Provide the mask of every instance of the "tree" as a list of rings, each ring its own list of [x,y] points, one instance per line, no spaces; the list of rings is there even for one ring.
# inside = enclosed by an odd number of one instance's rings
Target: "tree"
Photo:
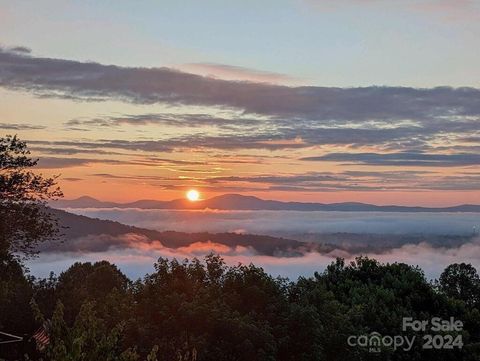
[[[21,334],[32,331],[33,317],[28,304],[33,294],[31,277],[27,277],[22,267],[20,255],[27,257],[35,253],[35,246],[40,242],[56,237],[58,228],[56,220],[48,211],[46,207],[46,200],[53,198],[60,197],[63,193],[56,187],[55,178],[45,178],[30,171],[38,162],[30,158],[26,143],[21,141],[15,136],[8,136],[0,139],[0,328],[16,334]],[[13,354],[8,356],[16,359],[19,355],[11,348]]]
[[[131,311],[131,304],[133,303],[131,289],[131,282],[116,266],[105,261],[93,263],[75,263],[66,271],[61,273],[57,280],[56,289],[56,297],[61,300],[65,308],[65,320],[72,323],[84,303],[95,302],[95,311],[107,324],[107,326],[112,327],[121,322],[125,321]]]
[[[20,141],[16,136],[8,136],[0,139],[0,260],[11,259],[14,254],[22,254],[27,257],[35,254],[35,247],[38,243],[48,240],[55,239],[58,235],[58,224],[54,216],[47,211],[46,204],[47,200],[62,197],[62,192],[56,185],[56,177],[45,178],[40,174],[36,174],[30,170],[37,165],[37,160],[30,158],[30,153],[25,142]]]
[[[49,325],[49,342],[44,353],[47,359],[53,361],[77,361],[94,360],[117,361],[138,361],[139,357],[134,350],[130,349],[123,350],[121,344],[123,325],[119,324],[111,328],[107,327],[102,320],[97,317],[94,308],[94,303],[85,303],[80,310],[75,320],[71,326],[64,320],[64,310],[62,302],[58,302]],[[35,302],[32,300],[32,307],[35,311],[37,320],[43,323],[44,319]],[[152,353],[153,357],[150,360],[155,360],[155,353]]]
[[[471,264],[459,263],[461,264],[456,263],[448,266],[441,275],[439,281],[440,290],[448,296],[465,302],[469,306],[473,306],[480,303],[480,278],[475,268]]]
[[[362,257],[348,263],[339,258],[323,272],[308,278],[301,277],[295,282],[273,277],[254,265],[228,266],[220,256],[210,255],[202,261],[197,259],[180,261],[161,258],[155,265],[155,272],[136,282],[131,282],[112,264],[105,261],[94,263],[76,263],[57,278],[33,282],[33,289],[29,290],[29,283],[12,276],[7,291],[16,290],[24,283],[24,291],[1,310],[9,315],[10,328],[20,334],[33,332],[26,322],[12,323],[26,307],[18,308],[33,292],[35,313],[48,317],[50,344],[41,354],[28,353],[49,360],[172,361],[233,361],[298,361],[344,360],[349,361],[380,360],[402,361],[421,360],[480,360],[480,308],[468,306],[454,291],[450,297],[427,281],[421,269],[403,263],[383,264],[373,259]],[[464,348],[434,352],[422,349],[423,332],[401,330],[403,316],[419,320],[430,320],[435,316],[447,321],[451,316],[465,324],[461,332]],[[412,350],[405,352],[385,345],[379,355],[364,347],[350,347],[347,342],[349,336],[369,335],[372,331],[384,335],[405,335],[417,337]],[[466,273],[474,281],[476,273],[468,266],[451,265],[446,274],[455,276]],[[18,353],[5,359],[20,359]],[[39,317],[35,329],[44,321]],[[21,275],[22,268],[17,268],[16,273]],[[457,272],[459,267],[469,272]]]

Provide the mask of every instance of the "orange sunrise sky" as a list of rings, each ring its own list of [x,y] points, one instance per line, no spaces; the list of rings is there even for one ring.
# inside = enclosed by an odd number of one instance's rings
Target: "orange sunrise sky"
[[[124,202],[142,199],[168,200],[183,197],[188,189],[199,190],[203,199],[231,192],[269,199],[333,203],[354,201],[379,204],[444,206],[480,202],[480,108],[478,40],[480,25],[470,14],[467,1],[451,9],[449,18],[440,14],[429,0],[422,7],[408,1],[405,6],[351,2],[347,8],[330,1],[328,6],[309,1],[291,2],[247,2],[230,7],[212,1],[187,10],[171,2],[159,10],[147,1],[141,8],[121,0],[114,9],[101,4],[55,2],[59,17],[45,16],[46,7],[37,2],[27,5],[0,2],[0,131],[5,134],[17,134],[40,160],[37,168],[45,175],[57,174],[66,198],[89,196],[102,200]],[[261,21],[267,15],[276,20],[269,24]],[[342,27],[343,19],[349,19],[350,28]]]

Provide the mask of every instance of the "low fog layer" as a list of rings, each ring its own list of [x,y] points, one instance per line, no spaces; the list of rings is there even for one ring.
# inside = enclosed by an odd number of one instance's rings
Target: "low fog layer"
[[[130,278],[135,279],[153,271],[153,264],[160,257],[165,257],[181,259],[195,257],[202,258],[202,256],[211,252],[220,253],[229,264],[236,264],[240,262],[246,264],[253,263],[264,268],[269,273],[295,279],[300,276],[312,276],[314,271],[321,271],[337,257],[343,257],[348,260],[353,259],[356,255],[339,250],[323,254],[316,252],[307,252],[297,257],[275,257],[256,254],[253,250],[245,247],[230,247],[210,242],[198,243],[176,249],[166,248],[159,242],[152,243],[139,236],[133,235],[124,235],[122,242],[132,242],[132,248],[114,249],[105,252],[73,253],[49,253],[41,254],[40,257],[30,262],[29,266],[33,274],[40,276],[48,276],[50,270],[58,273],[77,261],[95,261],[105,259],[118,265]],[[420,266],[424,271],[427,278],[432,279],[437,278],[447,265],[458,262],[467,262],[480,269],[480,238],[475,239],[458,247],[448,248],[435,248],[428,244],[423,243],[416,245],[409,244],[398,248],[392,249],[380,254],[365,254],[383,262],[403,262],[408,264]]]
[[[186,232],[237,232],[272,235],[277,236],[281,234],[340,232],[358,233],[403,234],[414,233],[471,235],[475,226],[479,229],[480,223],[480,213],[412,213],[356,212],[330,212],[264,211],[231,211],[209,210],[194,211],[176,210],[111,209],[66,209],[70,212],[96,218],[114,220],[124,224],[161,231],[170,230]]]
[[[201,258],[211,252],[221,254],[229,264],[252,263],[265,268],[269,273],[295,279],[300,276],[311,276],[314,271],[321,271],[338,256],[350,260],[360,255],[366,255],[384,262],[403,262],[421,267],[428,278],[437,278],[447,265],[458,262],[468,262],[480,269],[480,240],[478,236],[472,236],[475,225],[480,223],[477,213],[432,213],[316,212],[274,211],[190,211],[122,209],[69,209],[74,213],[116,221],[127,224],[161,231],[170,230],[186,232],[232,232],[253,234],[294,235],[310,238],[320,233],[348,232],[364,234],[368,247],[363,248],[342,246],[331,239],[328,246],[318,244],[314,247],[296,247],[295,252],[266,254],[253,247],[256,243],[239,244],[235,242],[217,242],[212,238],[196,240],[175,247],[144,235],[132,233],[117,235],[99,234],[74,238],[57,248],[53,245],[45,248],[37,259],[31,261],[29,265],[34,275],[47,276],[50,271],[60,272],[76,261],[93,261],[105,259],[115,263],[131,278],[138,278],[153,270],[153,264],[160,257],[183,259],[195,257]],[[418,238],[400,237],[392,242],[393,235],[422,234],[427,236]],[[458,235],[466,236],[458,242]],[[374,238],[365,234],[378,234]]]

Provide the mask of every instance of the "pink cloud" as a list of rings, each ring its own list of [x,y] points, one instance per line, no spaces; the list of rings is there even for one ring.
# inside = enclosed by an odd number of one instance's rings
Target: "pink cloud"
[[[285,74],[252,69],[240,66],[212,63],[191,63],[189,64],[185,64],[178,66],[181,70],[186,72],[223,80],[229,80],[246,81],[259,83],[263,83],[292,85],[300,83],[298,79]]]

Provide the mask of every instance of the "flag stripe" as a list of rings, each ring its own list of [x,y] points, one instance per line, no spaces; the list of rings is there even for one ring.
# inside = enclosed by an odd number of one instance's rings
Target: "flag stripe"
[[[34,333],[32,337],[36,340],[37,347],[40,351],[44,350],[46,346],[50,343],[50,340],[47,329],[46,324],[44,324]]]

